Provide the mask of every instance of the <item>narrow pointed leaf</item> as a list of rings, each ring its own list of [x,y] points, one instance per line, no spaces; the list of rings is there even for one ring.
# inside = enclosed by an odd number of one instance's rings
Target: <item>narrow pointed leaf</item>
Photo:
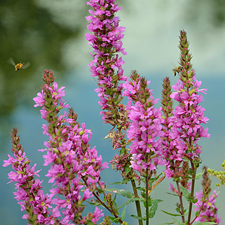
[[[174,216],[181,216],[181,214],[175,214],[167,212],[163,210],[160,210],[163,212],[169,215]]]
[[[120,182],[109,183],[112,185],[118,185],[127,184],[128,182],[128,180],[124,179]]]
[[[168,225],[176,223],[174,222],[170,222],[172,223],[167,223],[157,224],[160,225]]]
[[[149,218],[153,218],[155,215],[156,211],[158,207],[158,203],[156,201],[150,209],[149,212]]]
[[[180,187],[183,194],[187,201],[190,201],[190,192],[182,186]]]
[[[138,201],[145,202],[145,199],[141,198],[134,198],[130,199],[122,204],[123,205],[121,205],[117,208],[119,209],[135,201]]]
[[[201,178],[204,172],[203,170],[202,172],[197,174],[195,179],[197,179]]]
[[[121,219],[124,220],[125,219],[126,211],[126,205],[123,210],[121,215]]]
[[[129,191],[123,189],[119,189],[115,188],[113,189],[106,189],[106,191],[111,192],[117,194],[119,194],[125,197],[130,198],[134,198],[134,195]]]
[[[139,220],[146,220],[146,218],[144,217],[139,217],[135,215],[129,215],[132,217]]]
[[[171,218],[180,225],[185,225],[185,223],[183,223],[176,219],[172,217]]]

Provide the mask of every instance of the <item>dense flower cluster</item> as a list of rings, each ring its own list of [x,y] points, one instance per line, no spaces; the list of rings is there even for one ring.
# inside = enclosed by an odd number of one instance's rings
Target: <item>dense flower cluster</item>
[[[98,87],[96,90],[101,101],[99,103],[101,107],[104,111],[101,112],[104,121],[118,127],[119,130],[127,128],[127,121],[124,120],[125,114],[125,110],[123,104],[119,104],[122,99],[121,94],[122,86],[119,82],[127,80],[123,74],[124,70],[121,68],[124,63],[121,56],[119,57],[118,53],[127,54],[122,46],[122,39],[124,35],[123,33],[125,28],[119,26],[119,17],[115,17],[114,15],[117,11],[123,9],[116,4],[113,3],[117,0],[93,0],[86,3],[91,6],[93,10],[89,10],[90,16],[85,18],[90,21],[87,27],[91,33],[86,33],[86,38],[92,46],[94,50],[93,57],[93,61],[89,64],[92,76],[97,76],[98,80]],[[120,141],[115,144],[119,147],[121,146]]]
[[[29,220],[32,225],[35,221],[45,224],[70,224],[70,221],[77,224],[83,224],[91,221],[95,224],[104,215],[100,209],[96,208],[94,213],[88,213],[87,217],[82,217],[82,213],[85,207],[83,202],[92,197],[96,188],[104,188],[104,182],[100,181],[100,171],[108,167],[106,163],[102,163],[102,157],[97,155],[97,151],[88,144],[92,134],[90,130],[86,129],[84,123],[80,126],[76,119],[78,118],[71,108],[68,115],[65,111],[61,116],[57,116],[61,109],[69,107],[62,98],[65,94],[63,88],[58,88],[58,84],[54,81],[54,77],[52,71],[45,71],[43,78],[46,84],[44,85],[41,93],[38,93],[34,99],[35,103],[35,107],[42,106],[41,115],[48,123],[43,125],[43,133],[49,136],[49,140],[45,143],[46,149],[39,150],[48,152],[43,156],[45,160],[44,166],[51,164],[51,167],[46,176],[50,178],[49,182],[54,184],[55,188],[50,189],[50,195],[44,195],[40,180],[34,180],[34,175],[38,175],[39,170],[35,172],[35,166],[31,168],[23,150],[18,143],[17,131],[13,130],[12,138],[14,146],[13,150],[15,158],[9,156],[9,160],[5,160],[4,167],[11,164],[16,172],[10,172],[9,175],[10,182],[17,182],[16,186],[18,190],[15,194],[17,199],[20,203],[22,210],[26,210],[27,214],[22,217]],[[53,209],[51,204],[57,205]],[[59,197],[60,195],[65,198]]]
[[[201,82],[196,79],[194,71],[190,62],[191,58],[188,47],[189,45],[187,41],[186,33],[183,31],[181,31],[180,42],[181,57],[180,64],[182,69],[180,73],[180,78],[175,85],[171,86],[175,91],[169,97],[176,100],[179,104],[172,113],[173,115],[167,121],[168,126],[170,127],[172,132],[166,133],[164,134],[168,137],[166,142],[168,143],[164,142],[164,156],[167,161],[166,165],[167,169],[165,171],[167,178],[174,177],[187,176],[183,174],[188,172],[188,163],[183,161],[184,158],[188,159],[191,162],[195,162],[199,165],[200,159],[201,147],[197,143],[201,137],[205,137],[209,138],[211,136],[207,133],[209,128],[204,129],[201,124],[203,123],[207,123],[208,119],[204,114],[205,109],[201,107],[200,103],[203,101],[203,96],[199,93],[205,93],[206,89],[200,89]],[[187,180],[184,181],[185,185],[183,186],[187,187]],[[181,164],[183,168],[178,169]]]
[[[130,140],[132,140],[132,143],[130,147],[130,152],[132,156],[131,167],[135,170],[139,171],[142,175],[146,173],[146,169],[155,170],[157,165],[163,163],[160,159],[161,144],[161,140],[158,138],[162,135],[161,128],[162,130],[161,123],[162,122],[161,115],[161,109],[155,109],[154,104],[158,101],[153,98],[151,90],[147,88],[150,82],[151,81],[145,81],[144,77],[140,79],[140,77],[134,70],[130,82],[126,81],[124,85],[124,90],[123,95],[128,97],[131,101],[128,102],[127,111],[128,109],[128,117],[131,122],[128,130],[127,131],[127,135]],[[133,101],[134,105],[131,105]]]
[[[46,176],[50,178],[49,182],[57,186],[56,188],[51,189],[51,197],[57,197],[52,201],[56,206],[55,210],[60,214],[59,209],[63,208],[62,212],[64,216],[62,223],[67,225],[71,219],[71,221],[79,222],[85,220],[80,215],[85,208],[83,202],[93,196],[92,194],[98,184],[101,188],[105,184],[100,181],[100,171],[108,167],[106,163],[102,163],[102,157],[97,155],[97,151],[88,144],[92,134],[90,130],[86,129],[84,123],[80,126],[78,122],[76,122],[77,117],[71,108],[68,117],[66,112],[62,115],[58,116],[57,113],[63,108],[69,107],[69,105],[65,105],[64,100],[61,99],[64,94],[63,87],[58,89],[57,83],[48,83],[47,78],[53,75],[51,71],[46,71],[44,79],[46,83],[43,88],[42,93],[38,93],[38,96],[34,98],[35,103],[35,107],[42,106],[41,113],[43,118],[47,120],[49,124],[48,125],[43,125],[44,134],[49,135],[49,141],[44,143],[47,148],[39,151],[47,151],[47,154],[43,156],[45,159],[45,165],[52,163],[51,167]],[[95,212],[91,217],[89,213],[88,219],[95,221],[97,217],[102,216],[101,211],[97,210]],[[58,198],[58,194],[64,195],[65,199]],[[81,194],[82,189],[85,189],[82,197]]]
[[[38,174],[40,170],[35,171],[36,164],[32,167],[30,166],[30,162],[27,158],[25,153],[23,149],[19,143],[21,141],[17,135],[17,131],[14,127],[11,134],[13,146],[12,151],[14,154],[14,158],[8,155],[9,159],[4,161],[3,167],[11,165],[13,170],[8,174],[8,178],[10,179],[9,183],[16,182],[15,186],[17,190],[14,194],[18,202],[21,206],[21,210],[27,212],[27,214],[23,215],[23,219],[27,219],[30,224],[34,224],[36,222],[46,224],[58,224],[56,218],[58,217],[51,205],[52,204],[51,195],[45,195],[42,189],[41,183],[43,182],[38,179],[34,180],[34,176],[39,176]]]
[[[105,138],[110,138],[112,142],[113,150],[118,149],[122,149],[118,161],[115,157],[111,162],[111,164],[117,164],[117,169],[121,170],[122,176],[127,178],[127,174],[124,168],[130,165],[130,160],[122,161],[122,158],[129,158],[126,148],[127,144],[124,131],[128,129],[129,123],[124,104],[121,103],[122,99],[122,91],[123,87],[121,82],[126,81],[127,77],[123,75],[124,71],[122,67],[124,63],[123,58],[118,56],[120,52],[124,55],[128,54],[124,50],[122,41],[121,41],[124,36],[125,27],[119,26],[120,18],[115,16],[115,13],[122,9],[122,7],[118,7],[118,4],[114,4],[116,0],[92,0],[86,3],[91,6],[93,10],[89,10],[90,16],[86,17],[89,22],[87,27],[91,33],[86,33],[86,38],[91,46],[93,47],[93,53],[91,53],[93,60],[89,65],[92,76],[98,78],[98,88],[94,90],[97,92],[100,99],[99,104],[103,111],[100,113],[104,122],[111,124],[113,127]],[[116,131],[112,130],[117,127]]]
[[[208,120],[208,118],[204,116],[205,109],[201,107],[199,103],[203,101],[203,96],[198,93],[205,93],[206,89],[199,89],[201,82],[196,79],[194,71],[189,72],[193,74],[192,81],[188,83],[193,86],[190,92],[185,91],[185,83],[178,80],[176,85],[172,86],[176,92],[172,93],[171,97],[180,103],[175,109],[174,114],[174,118],[177,131],[174,135],[180,136],[184,140],[188,137],[192,142],[192,147],[193,148],[189,149],[188,155],[192,158],[198,158],[201,151],[201,147],[197,145],[197,141],[202,137],[209,138],[211,136],[207,133],[209,128],[203,128],[200,124],[204,123],[205,124]],[[187,148],[184,150],[188,150],[188,146]]]
[[[169,146],[167,142],[167,148],[164,148],[164,155],[168,162],[167,164],[167,168],[165,171],[168,179],[169,178],[174,175],[174,167],[178,168],[184,157],[186,157],[189,159],[196,160],[199,158],[201,151],[201,146],[198,145],[197,142],[201,137],[209,138],[210,136],[207,132],[209,128],[204,128],[200,125],[203,123],[205,124],[209,119],[203,115],[205,110],[199,103],[203,101],[203,96],[198,94],[200,93],[198,92],[205,93],[205,89],[199,89],[201,82],[198,82],[193,75],[191,85],[193,85],[193,91],[189,92],[185,91],[185,83],[180,80],[178,80],[176,85],[172,86],[175,91],[171,95],[171,97],[180,103],[175,109],[172,117],[168,119],[172,132],[167,132],[167,137],[168,135],[170,141]],[[172,163],[170,162],[175,161]],[[166,133],[163,134],[166,135]]]
[[[199,214],[196,220],[196,221],[205,222],[215,222],[216,225],[222,223],[221,218],[218,217],[217,212],[218,210],[215,204],[216,199],[218,196],[216,192],[216,190],[214,190],[214,193],[206,199],[204,196],[202,189],[200,192],[196,192],[196,196],[198,200],[198,202],[194,204],[196,207],[194,210],[199,212]]]

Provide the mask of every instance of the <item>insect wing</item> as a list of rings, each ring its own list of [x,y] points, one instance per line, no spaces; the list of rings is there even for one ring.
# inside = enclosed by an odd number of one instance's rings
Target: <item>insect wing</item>
[[[30,66],[30,62],[28,62],[24,64],[22,68],[23,69],[25,69],[29,67]]]
[[[7,62],[12,65],[15,66],[16,65],[12,57],[10,58],[9,58]]]

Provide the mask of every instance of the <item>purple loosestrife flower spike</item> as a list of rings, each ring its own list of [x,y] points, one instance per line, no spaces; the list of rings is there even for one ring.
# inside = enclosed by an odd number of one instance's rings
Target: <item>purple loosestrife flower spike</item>
[[[216,225],[220,225],[218,224],[225,222],[220,220],[222,219],[220,218],[219,218],[217,213],[218,209],[215,205],[216,198],[218,197],[218,196],[215,189],[214,192],[211,196],[207,197],[204,195],[202,190],[198,191],[200,192],[196,192],[196,196],[198,201],[194,205],[197,207],[193,210],[199,212],[199,214],[196,220],[196,221],[205,222],[215,222]]]
[[[100,188],[104,187],[104,182],[100,181],[100,171],[108,167],[106,162],[102,163],[102,157],[97,155],[97,150],[95,148],[90,148],[89,142],[92,134],[91,131],[85,128],[85,124],[80,125],[77,121],[77,116],[70,107],[68,115],[65,111],[62,115],[58,115],[63,108],[69,107],[62,98],[65,94],[63,87],[58,89],[58,84],[54,80],[52,72],[46,70],[43,79],[46,84],[43,86],[42,93],[38,93],[38,96],[34,98],[35,106],[42,106],[41,112],[42,116],[48,123],[48,125],[43,125],[44,132],[42,133],[49,135],[49,140],[45,143],[46,149],[39,150],[48,152],[43,156],[45,159],[44,165],[52,165],[46,176],[50,178],[49,182],[54,184],[56,187],[51,189],[51,197],[54,198],[52,203],[56,205],[55,212],[59,215],[63,214],[62,224],[67,224],[71,222],[78,224],[85,224],[89,221],[91,221],[95,224],[103,214],[100,209],[96,208],[94,213],[89,213],[87,217],[82,217],[82,213],[86,206],[85,206],[83,202],[92,197],[97,187]],[[64,199],[58,197],[58,195],[63,195]]]
[[[172,99],[170,97],[171,93],[172,94],[171,90],[171,86],[170,82],[169,77],[167,77],[163,80],[163,84],[162,99],[161,103],[162,105],[162,111],[164,115],[166,121],[167,120],[172,116],[173,104]]]
[[[207,168],[208,167],[204,166],[203,169],[204,172],[202,176],[203,178],[202,183],[203,189],[203,193],[207,198],[208,196],[211,191],[211,186],[210,188],[211,182],[211,180],[208,175]]]
[[[158,137],[162,135],[161,118],[161,108],[157,109],[153,106],[157,101],[153,98],[151,90],[147,87],[151,81],[147,81],[143,78],[140,78],[136,71],[133,71],[130,82],[126,81],[124,85],[124,91],[123,95],[128,97],[132,101],[128,102],[127,111],[128,109],[128,116],[131,122],[127,134],[128,138],[132,141],[130,148],[130,152],[132,155],[131,163],[131,167],[136,170],[142,175],[146,175],[146,169],[151,171],[156,170],[157,165],[164,163],[160,160],[161,150],[161,141]],[[133,101],[134,105],[131,105]]]
[[[172,177],[180,177],[181,175],[181,169],[178,167],[181,163],[182,157],[183,156],[179,154],[179,149],[176,148],[176,142],[178,138],[174,138],[174,137],[171,132],[172,122],[172,117],[173,103],[171,97],[170,98],[171,92],[171,86],[170,81],[168,77],[167,77],[163,80],[162,101],[161,100],[162,107],[162,111],[164,115],[162,118],[162,125],[163,135],[161,136],[163,153],[164,157],[166,161],[165,164],[166,168],[165,173],[168,179]]]
[[[107,123],[111,124],[113,127],[105,138],[110,138],[112,142],[113,150],[117,149],[121,149],[119,156],[111,161],[112,166],[122,161],[122,159],[126,159],[124,163],[117,166],[117,169],[122,170],[122,176],[127,179],[129,175],[124,172],[126,167],[130,166],[129,154],[126,147],[128,143],[125,137],[124,131],[128,129],[129,123],[124,104],[121,103],[122,99],[122,91],[123,87],[121,83],[122,81],[126,81],[127,77],[123,76],[124,71],[122,67],[124,63],[123,58],[118,56],[120,52],[124,55],[128,54],[124,50],[122,40],[125,27],[119,27],[119,17],[115,17],[116,12],[123,9],[116,4],[115,5],[115,0],[92,0],[86,3],[91,6],[93,10],[89,10],[90,16],[86,17],[89,22],[87,27],[91,33],[86,33],[86,38],[91,46],[93,47],[93,53],[91,53],[93,60],[89,65],[92,76],[98,78],[98,87],[95,91],[97,92],[100,99],[99,103],[103,111],[99,113],[103,115],[102,119]],[[115,127],[117,131],[113,131]]]
[[[174,135],[180,136],[185,145],[185,153],[194,160],[198,160],[201,152],[201,147],[196,143],[201,137],[205,137],[209,138],[210,136],[207,132],[208,128],[204,129],[200,124],[207,123],[208,119],[204,114],[205,109],[201,107],[200,102],[204,101],[203,100],[203,96],[198,93],[205,93],[206,89],[200,89],[201,81],[198,81],[195,76],[196,75],[193,69],[190,61],[192,56],[189,54],[188,45],[186,34],[184,31],[181,31],[180,41],[181,59],[180,63],[183,69],[180,74],[180,79],[178,80],[176,85],[172,86],[175,92],[171,94],[172,98],[179,102],[179,105],[175,109],[173,121],[174,119],[175,125]]]
[[[176,91],[169,96],[180,104],[175,109],[171,118],[171,140],[170,145],[173,155],[167,155],[166,170],[167,177],[173,177],[178,187],[179,183],[185,188],[188,189],[188,182],[190,171],[192,176],[191,187],[191,192],[190,197],[194,197],[194,192],[196,173],[198,167],[201,162],[200,156],[201,148],[197,143],[201,137],[211,137],[208,133],[208,128],[204,129],[201,124],[203,123],[207,123],[208,119],[204,114],[205,109],[201,107],[200,103],[203,101],[203,96],[199,93],[205,93],[206,89],[200,89],[201,82],[196,79],[196,75],[194,69],[192,69],[191,60],[192,56],[189,52],[189,44],[187,40],[187,36],[185,31],[180,31],[180,45],[179,47],[181,52],[180,63],[182,69],[180,72],[180,78],[172,88]],[[192,201],[189,205],[188,223],[190,224],[192,208]],[[182,208],[180,213],[184,214],[184,209]],[[171,162],[176,158],[176,163]],[[182,216],[182,220],[184,221],[184,216]]]
[[[98,87],[95,91],[97,92],[100,99],[99,103],[103,111],[99,114],[103,114],[102,119],[107,123],[111,124],[113,128],[118,127],[118,137],[122,137],[117,141],[114,140],[113,149],[123,147],[124,142],[121,129],[126,130],[128,126],[128,122],[124,105],[120,103],[122,99],[121,93],[122,89],[122,84],[119,82],[127,80],[123,74],[124,70],[121,68],[124,63],[121,56],[119,57],[118,53],[127,54],[124,50],[121,39],[123,38],[124,27],[119,27],[119,17],[115,17],[115,13],[122,8],[115,4],[115,0],[93,0],[86,3],[91,6],[93,10],[88,10],[91,15],[85,18],[89,21],[88,29],[92,33],[86,33],[86,38],[94,49],[92,54],[93,60],[89,65],[93,77],[97,76],[98,80]]]
[[[211,181],[209,178],[206,165],[205,167],[204,165],[203,170],[204,172],[202,176],[203,178],[202,182],[203,190],[196,194],[198,202],[194,204],[196,206],[195,211],[198,211],[198,215],[199,214],[196,220],[196,221],[205,222],[215,222],[215,224],[219,224],[221,222],[221,223],[224,222],[219,219],[222,219],[218,217],[217,212],[218,209],[215,206],[215,200],[218,195],[217,195],[215,189],[213,195],[209,196],[209,194],[211,191],[211,189],[210,184],[211,186]]]
[[[27,158],[21,145],[20,144],[20,139],[17,135],[17,129],[13,128],[11,137],[12,141],[13,147],[12,145],[12,150],[14,157],[9,156],[9,160],[4,160],[4,167],[11,165],[14,171],[12,171],[7,175],[10,180],[9,184],[10,182],[16,182],[15,186],[16,186],[17,191],[13,193],[21,206],[21,210],[27,212],[27,214],[23,215],[23,219],[27,219],[29,224],[59,224],[57,217],[54,212],[55,211],[50,209],[52,208],[51,203],[52,203],[51,196],[45,195],[42,189],[41,183],[43,182],[38,179],[34,180],[34,175],[39,176],[38,174],[40,170],[35,171],[36,163],[31,169],[30,162]]]
[[[197,142],[201,137],[205,137],[209,138],[210,136],[207,132],[208,128],[204,129],[200,124],[208,122],[208,118],[204,116],[205,109],[201,107],[200,102],[204,101],[203,100],[203,96],[198,93],[205,93],[206,89],[200,89],[201,82],[196,79],[195,74],[190,61],[192,57],[189,53],[188,47],[189,45],[187,41],[186,33],[183,31],[181,31],[180,42],[181,58],[180,63],[182,70],[180,73],[180,78],[177,82],[177,84],[171,87],[176,91],[169,96],[180,103],[177,107],[176,107],[172,117],[170,119],[170,125],[172,132],[168,135],[170,136],[169,149],[164,149],[164,156],[167,161],[166,166],[167,168],[165,172],[168,178],[172,177],[175,178],[183,177],[183,185],[187,188],[188,183],[185,177],[188,170],[188,164],[182,162],[184,157],[196,164],[196,168],[199,166],[200,160],[201,146],[198,145]],[[182,168],[178,169],[181,164],[182,163]]]

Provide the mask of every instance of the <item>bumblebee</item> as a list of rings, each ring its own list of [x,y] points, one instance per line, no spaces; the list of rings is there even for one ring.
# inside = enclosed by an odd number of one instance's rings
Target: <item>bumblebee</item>
[[[25,63],[20,62],[20,63],[15,64],[14,60],[12,59],[14,58],[10,58],[8,61],[8,63],[9,63],[15,67],[15,71],[19,71],[21,69],[25,69],[30,66],[30,63],[29,62]]]
[[[173,68],[174,76],[175,76],[181,72],[183,68],[182,66],[178,66],[178,67]]]

